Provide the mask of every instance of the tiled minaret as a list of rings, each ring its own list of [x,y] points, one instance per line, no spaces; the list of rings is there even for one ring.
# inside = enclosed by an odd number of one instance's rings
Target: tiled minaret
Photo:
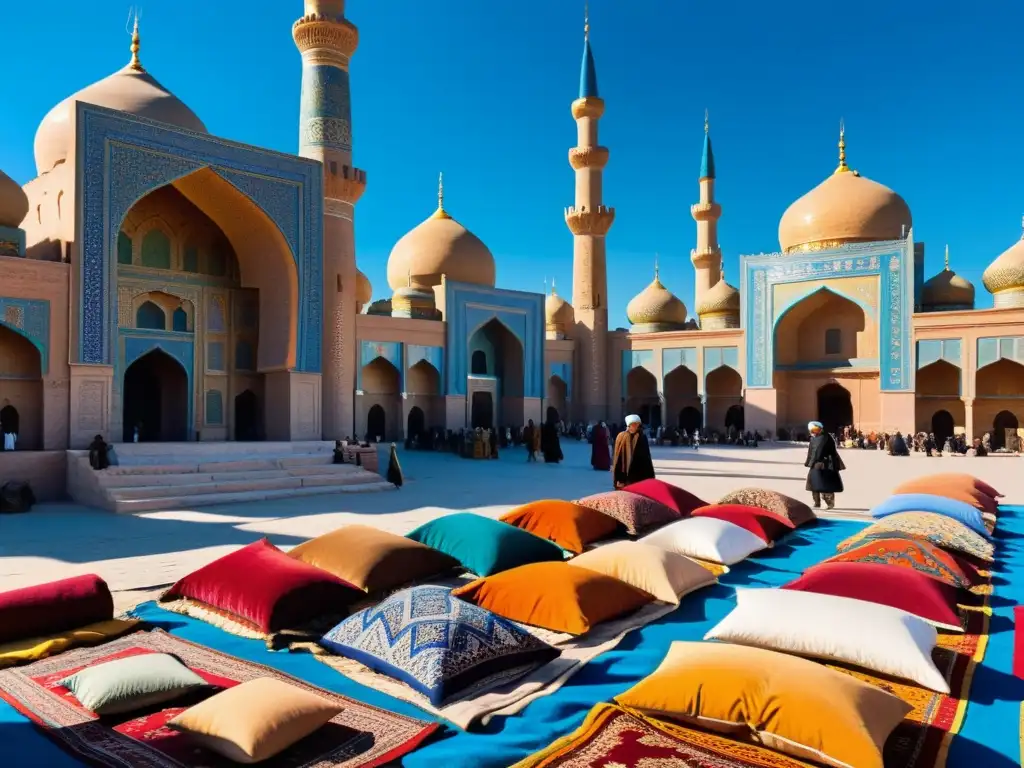
[[[714,201],[715,165],[710,136],[708,114],[705,112],[703,149],[699,177],[699,201],[691,206],[691,214],[697,224],[696,239],[696,246],[691,253],[691,260],[695,269],[695,293],[694,308],[700,307],[705,294],[722,279],[722,257],[717,235],[717,223],[721,215],[721,205]]]
[[[344,17],[345,0],[305,0],[304,16],[293,24],[293,37],[302,57],[300,132],[300,155],[322,161],[324,168],[324,253],[322,411],[323,438],[337,440],[354,433],[354,402],[356,355],[357,274],[354,243],[354,206],[365,189],[366,173],[352,166],[352,141],[349,72],[349,62],[358,45],[358,29]]]
[[[571,110],[578,127],[578,144],[569,151],[569,161],[576,174],[574,206],[565,210],[565,220],[574,237],[574,251],[572,304],[575,312],[578,383],[576,389],[579,406],[575,417],[589,422],[608,418],[608,399],[606,373],[608,318],[607,299],[606,236],[614,220],[614,209],[602,205],[602,176],[609,157],[608,149],[598,145],[598,121],[604,112],[605,104],[598,94],[596,70],[589,35],[589,18],[584,27],[585,38],[580,81],[579,97],[572,103]]]

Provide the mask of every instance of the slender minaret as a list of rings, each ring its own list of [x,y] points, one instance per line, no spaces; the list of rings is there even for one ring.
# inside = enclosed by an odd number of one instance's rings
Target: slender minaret
[[[358,45],[358,29],[344,17],[344,0],[305,0],[304,16],[293,24],[293,37],[302,57],[302,75],[300,121],[300,155],[322,161],[324,174],[323,289],[322,422],[324,439],[339,439],[354,433],[354,403],[356,356],[357,273],[354,242],[354,206],[365,189],[366,173],[352,166],[352,142],[349,73],[349,62]]]
[[[569,161],[576,174],[574,206],[565,210],[565,220],[574,237],[574,250],[572,304],[575,311],[575,335],[577,346],[577,411],[575,418],[590,421],[608,419],[607,371],[607,338],[608,326],[606,248],[605,237],[614,220],[614,209],[602,205],[602,174],[609,157],[608,149],[598,145],[598,122],[606,106],[598,94],[596,70],[589,37],[589,17],[585,14],[583,59],[581,70],[579,96],[570,107],[578,129],[578,145],[569,150]]]
[[[705,294],[722,279],[722,257],[717,235],[717,223],[721,215],[721,207],[714,199],[715,169],[714,159],[709,131],[708,114],[705,110],[704,139],[699,180],[699,202],[691,206],[691,214],[696,222],[696,246],[691,253],[691,260],[695,269],[695,289],[694,312],[699,307]]]

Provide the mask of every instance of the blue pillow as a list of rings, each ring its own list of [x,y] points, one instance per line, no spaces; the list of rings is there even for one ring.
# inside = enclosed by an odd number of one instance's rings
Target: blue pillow
[[[871,515],[876,519],[903,512],[929,512],[939,514],[957,520],[986,538],[991,540],[991,536],[984,524],[981,514],[975,507],[961,501],[931,494],[914,493],[910,494],[896,494],[883,501],[872,510]]]
[[[473,513],[461,512],[441,517],[423,525],[408,534],[409,538],[444,553],[457,560],[467,570],[481,577],[485,577],[522,565],[544,561],[564,561],[564,551],[554,543],[512,525]]]
[[[332,652],[359,662],[373,670],[401,681],[428,697],[431,704],[439,707],[458,698],[465,698],[518,678],[558,656],[559,651],[496,614],[451,596],[451,590],[445,587],[427,585],[401,590],[377,605],[364,609],[341,622],[319,640],[321,646]]]

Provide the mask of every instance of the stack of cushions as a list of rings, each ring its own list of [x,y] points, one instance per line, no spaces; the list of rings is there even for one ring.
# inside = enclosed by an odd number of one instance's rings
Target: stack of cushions
[[[449,588],[437,586],[417,586],[397,593],[375,606],[364,609],[338,624],[319,640],[320,645],[331,652],[356,660],[373,670],[401,681],[427,697],[431,704],[438,707],[501,683],[510,681],[557,657],[558,651],[509,621],[489,611],[453,597]]]
[[[90,574],[0,593],[0,643],[45,636],[113,619],[113,599],[106,582],[97,575]]]
[[[291,550],[289,556],[314,567],[321,569],[370,594],[381,593],[458,568],[460,563],[452,557],[409,538],[364,525],[349,525],[301,544]]]
[[[424,524],[408,534],[408,538],[449,556],[471,573],[485,577],[526,564],[549,561],[564,561],[563,549],[552,542],[507,523],[471,513],[462,512],[447,515]]]
[[[997,513],[998,498],[1002,497],[993,487],[968,474],[949,473],[927,476],[913,479],[900,484],[892,493],[897,494],[926,493],[964,501],[979,509],[993,514]]]
[[[744,560],[753,553],[765,548],[770,544],[765,539],[745,528],[728,521],[708,516],[695,516],[678,521],[642,538],[639,542],[681,555],[728,566]]]
[[[991,537],[980,512],[974,507],[964,502],[932,494],[915,493],[894,495],[872,509],[871,516],[875,518],[883,518],[890,515],[906,512],[931,512],[949,517],[962,523],[987,539]]]
[[[787,533],[795,528],[795,524],[786,517],[762,508],[736,504],[716,504],[699,507],[692,512],[692,517],[708,517],[726,521],[742,527],[761,538],[766,544],[771,545]]]
[[[671,522],[679,519],[681,515],[678,511],[650,497],[622,490],[615,490],[586,497],[578,500],[577,504],[600,512],[614,519],[623,525],[630,536],[637,536]]]
[[[967,556],[982,563],[991,563],[994,559],[994,545],[976,532],[957,520],[936,513],[922,512],[903,512],[884,517],[853,536],[846,539],[838,545],[838,549],[845,549],[855,542],[888,537],[894,534],[903,534],[917,538],[955,554]]]
[[[974,581],[965,568],[953,555],[919,538],[897,532],[890,532],[888,536],[873,537],[853,542],[825,562],[865,562],[911,569],[958,588],[969,589],[974,585]]]
[[[684,517],[689,515],[696,509],[706,505],[706,502],[680,487],[652,478],[625,486],[623,491],[642,496],[657,502],[673,510],[679,516]]]
[[[741,505],[761,508],[788,519],[797,527],[814,521],[816,516],[808,505],[778,492],[756,488],[744,488],[725,495],[718,501],[718,505]]]
[[[541,500],[517,507],[502,517],[500,521],[524,530],[551,541],[570,553],[579,554],[590,544],[613,536],[619,532],[622,526],[617,520],[596,510],[567,501],[557,500]]]
[[[699,588],[717,583],[717,578],[713,573],[686,557],[642,542],[618,541],[596,548],[572,560],[571,565],[593,571],[619,580],[650,594],[658,600],[677,605],[683,596]]]
[[[194,602],[227,620],[264,633],[271,633],[300,626],[318,617],[344,613],[347,606],[365,594],[361,589],[327,572],[289,556],[272,545],[265,538],[212,562],[178,581],[160,599],[161,603],[183,599]]]
[[[654,673],[615,699],[621,705],[651,715],[755,740],[788,755],[838,768],[883,768],[882,751],[887,738],[913,707],[879,688],[813,662],[771,651],[734,645],[677,641],[672,644],[665,659]]]

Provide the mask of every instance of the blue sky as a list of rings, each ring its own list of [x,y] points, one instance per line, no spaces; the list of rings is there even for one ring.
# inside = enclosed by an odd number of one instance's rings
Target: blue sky
[[[913,211],[915,239],[927,241],[927,275],[941,269],[943,245],[949,242],[953,268],[976,283],[979,307],[992,305],[979,280],[986,265],[1018,238],[1024,210],[1020,30],[1024,25],[1024,4],[1001,0],[984,6],[880,0],[836,4],[795,0],[782,4],[740,0],[718,3],[671,0],[592,0],[590,18],[601,93],[607,104],[600,140],[612,150],[605,180],[605,202],[618,210],[608,241],[611,323],[625,325],[625,304],[651,280],[655,253],[660,254],[662,280],[690,306],[694,289],[689,254],[696,232],[688,207],[696,200],[704,108],[709,108],[723,215],[719,228],[728,278],[736,283],[740,254],[776,250],[778,220],[789,203],[821,181],[835,166],[838,122],[845,118],[850,166],[902,193]],[[567,0],[524,0],[505,4],[480,0],[348,0],[347,16],[360,28],[361,42],[352,65],[355,164],[369,172],[369,188],[357,208],[357,261],[374,283],[375,298],[386,297],[385,263],[393,242],[434,210],[438,171],[444,171],[447,209],[488,244],[497,260],[500,287],[542,291],[544,278],[556,278],[561,295],[570,296],[572,243],[561,212],[573,199],[573,175],[565,156],[576,135],[568,108],[578,89],[584,3]],[[243,5],[201,0],[154,0],[142,9],[143,61],[152,74],[193,108],[214,134],[276,150],[297,151],[300,61],[290,37],[291,22],[302,13],[301,0],[251,0]],[[128,63],[125,2],[50,0],[43,15],[32,3],[9,3],[4,12],[5,39],[21,41],[5,58],[0,85],[0,167],[22,184],[35,174],[31,148],[36,126],[52,104]]]

